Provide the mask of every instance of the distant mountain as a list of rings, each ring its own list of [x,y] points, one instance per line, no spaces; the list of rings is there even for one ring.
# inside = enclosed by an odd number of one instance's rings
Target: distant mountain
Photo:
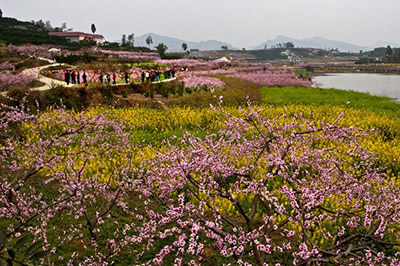
[[[232,49],[232,45],[228,43],[215,40],[211,40],[198,42],[189,41],[171,37],[164,36],[157,34],[153,33],[149,33],[141,36],[135,37],[135,46],[141,46],[148,47],[146,40],[151,35],[153,42],[151,48],[155,47],[160,43],[164,43],[168,48],[167,52],[175,52],[182,51],[182,43],[186,43],[188,46],[188,50],[192,49],[209,50],[221,50],[221,46],[228,46],[228,49]]]
[[[288,37],[284,36],[277,36],[274,40],[270,40],[252,48],[255,49],[264,49],[265,45],[268,47],[281,43],[291,42],[296,46],[294,47],[308,48],[331,49],[338,49],[342,52],[358,52],[361,50],[368,50],[372,48],[364,46],[356,45],[344,42],[331,40],[320,37],[315,37],[301,40]]]

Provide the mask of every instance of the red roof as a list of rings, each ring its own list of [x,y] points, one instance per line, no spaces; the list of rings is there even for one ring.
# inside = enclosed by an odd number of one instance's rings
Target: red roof
[[[89,39],[104,39],[104,37],[103,35],[95,34],[90,34],[82,32],[49,32],[49,35],[53,36],[68,37],[78,37],[82,36]]]

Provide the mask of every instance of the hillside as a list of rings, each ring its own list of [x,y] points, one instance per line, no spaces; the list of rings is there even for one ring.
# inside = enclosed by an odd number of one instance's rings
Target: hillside
[[[26,22],[20,21],[16,19],[7,17],[1,19],[0,41],[9,44],[19,45],[28,43],[35,44],[45,44],[64,45],[68,45],[69,43],[66,39],[56,36],[49,36],[47,31],[43,30],[39,27],[30,22]]]

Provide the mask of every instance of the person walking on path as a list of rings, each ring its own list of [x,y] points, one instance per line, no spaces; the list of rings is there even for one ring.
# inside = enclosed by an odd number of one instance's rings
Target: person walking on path
[[[116,82],[117,77],[115,71],[113,74],[113,83],[115,86]]]
[[[144,82],[145,78],[145,72],[143,71],[141,75],[142,84]]]
[[[68,87],[70,80],[70,75],[69,70],[66,70],[65,75],[65,81]]]
[[[107,73],[106,77],[108,85],[109,84],[111,83],[111,77],[109,73]]]
[[[80,73],[78,70],[77,75],[77,84],[80,84]]]
[[[172,71],[168,70],[164,72],[164,77],[167,79],[171,78],[170,77],[171,72]]]
[[[103,75],[101,72],[99,78],[100,83],[103,83]]]
[[[82,76],[84,84],[87,84],[87,76],[85,72],[84,72]]]
[[[76,75],[75,71],[72,71],[71,78],[72,76],[72,84],[75,85],[76,83]]]
[[[127,72],[125,72],[125,83],[129,83],[129,76]]]
[[[146,74],[146,82],[149,82],[150,80],[150,73],[148,72],[146,72],[145,76]]]
[[[157,70],[156,75],[156,79],[158,83],[160,80],[160,74]]]

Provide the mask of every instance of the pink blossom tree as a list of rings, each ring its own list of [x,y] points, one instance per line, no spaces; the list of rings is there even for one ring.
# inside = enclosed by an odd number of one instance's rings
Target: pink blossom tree
[[[48,50],[52,47],[49,45],[34,45],[28,44],[19,46],[13,45],[9,44],[11,45],[6,46],[4,50],[4,53],[14,55],[18,55],[24,57],[34,56],[37,57],[51,58],[51,54]]]
[[[255,109],[244,113],[244,118],[230,117],[225,128],[216,134],[200,139],[187,134],[178,146],[172,145],[164,152],[157,155],[142,172],[141,190],[147,198],[147,223],[145,218],[139,234],[130,238],[132,242],[144,242],[149,246],[167,237],[172,237],[176,241],[160,250],[153,263],[160,264],[167,255],[173,253],[176,258],[175,263],[202,263],[204,249],[212,247],[223,257],[232,258],[239,264],[253,263],[257,265],[273,262],[301,264],[322,263],[342,264],[347,263],[365,263],[370,264],[399,263],[395,247],[400,245],[398,232],[400,208],[399,188],[387,180],[382,168],[377,167],[375,156],[359,145],[358,140],[369,133],[353,128],[343,128],[334,123],[314,122],[296,115],[289,123],[284,118],[264,119]],[[161,211],[151,207],[158,201],[164,203],[165,208]],[[193,255],[188,261],[187,254]]]
[[[15,107],[9,107],[0,114],[0,134],[2,142],[0,149],[1,166],[0,203],[0,258],[10,263],[28,263],[33,261],[66,263],[71,264],[77,261],[102,264],[111,259],[125,246],[125,236],[129,223],[121,228],[111,211],[127,212],[127,216],[131,215],[126,199],[131,181],[132,159],[136,148],[128,144],[128,136],[124,131],[124,127],[119,123],[108,120],[103,116],[91,116],[83,113],[75,117],[72,112],[61,109],[53,111],[52,116],[30,114],[29,109],[22,105]],[[11,131],[25,124],[27,130],[21,129],[20,136],[32,136],[28,139],[19,141],[12,137]],[[107,176],[108,182],[99,181],[101,174],[107,168],[111,174]],[[94,158],[102,158],[96,168],[87,167]],[[63,250],[61,257],[59,250]],[[72,244],[75,248],[69,249]],[[78,242],[80,247],[75,247]],[[27,145],[23,149],[21,145]],[[111,160],[112,164],[106,164]],[[120,154],[124,155],[125,161]]]
[[[4,73],[6,74],[0,74],[0,89],[3,88],[7,88],[11,86],[18,85],[27,86],[25,85],[30,85],[36,81],[37,80],[35,76],[31,75],[27,75],[23,73],[14,74],[8,73]]]
[[[354,128],[342,128],[337,121],[330,123],[310,120],[297,115],[291,118],[284,116],[269,120],[254,108],[250,108],[237,118],[220,111],[224,125],[221,130],[202,139],[187,134],[175,144],[165,143],[163,150],[150,159],[139,163],[134,159],[140,155],[137,145],[132,144],[128,128],[121,123],[108,119],[106,115],[95,115],[84,112],[77,114],[61,109],[42,114],[33,114],[24,106],[9,107],[0,113],[0,160],[0,257],[10,263],[24,263],[105,264],[124,260],[136,264],[159,265],[163,263],[196,265],[204,262],[210,252],[221,256],[226,263],[262,265],[266,263],[323,264],[398,264],[400,204],[399,189],[388,180],[373,154],[361,147],[358,140],[370,133]]]

